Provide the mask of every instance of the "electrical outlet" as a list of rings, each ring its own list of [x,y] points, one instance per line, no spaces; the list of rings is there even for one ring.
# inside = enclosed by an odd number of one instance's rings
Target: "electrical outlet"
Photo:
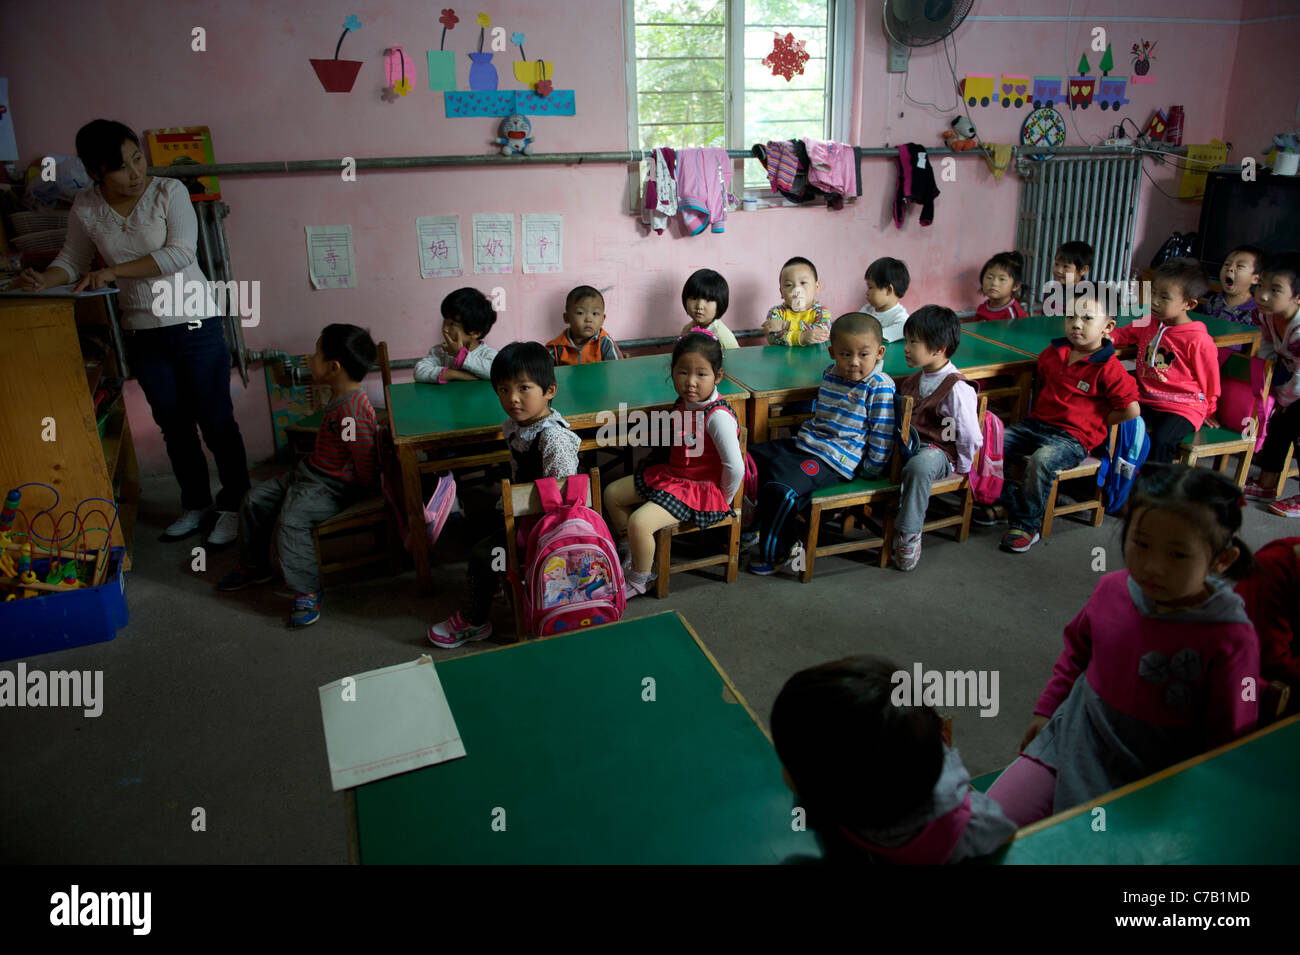
[[[1119,138],[1110,138],[1103,141],[1103,145],[1110,146],[1129,146],[1133,145],[1132,140],[1126,137],[1121,137]]]
[[[910,48],[891,39],[888,42],[889,49],[887,71],[891,73],[907,73],[910,55]]]

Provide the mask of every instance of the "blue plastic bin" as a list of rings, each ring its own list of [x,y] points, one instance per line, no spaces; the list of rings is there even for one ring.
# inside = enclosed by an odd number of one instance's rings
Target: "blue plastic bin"
[[[7,661],[114,639],[118,629],[129,622],[122,569],[124,548],[116,547],[111,550],[105,583],[93,588],[80,588],[61,593],[47,593],[37,597],[0,602],[0,661]],[[42,577],[48,568],[48,558],[33,559],[33,569]]]

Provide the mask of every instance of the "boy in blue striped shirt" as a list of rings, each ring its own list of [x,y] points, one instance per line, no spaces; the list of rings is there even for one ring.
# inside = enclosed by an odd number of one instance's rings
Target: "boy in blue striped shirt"
[[[803,425],[796,436],[757,445],[751,451],[757,466],[760,489],[756,514],[759,536],[758,553],[748,569],[758,575],[771,575],[794,557],[797,531],[796,515],[807,507],[814,491],[854,478],[855,472],[874,477],[879,474],[889,459],[894,439],[894,385],[881,364],[885,353],[881,325],[876,317],[862,313],[841,315],[832,326],[828,350],[835,363],[824,371],[813,418]]]

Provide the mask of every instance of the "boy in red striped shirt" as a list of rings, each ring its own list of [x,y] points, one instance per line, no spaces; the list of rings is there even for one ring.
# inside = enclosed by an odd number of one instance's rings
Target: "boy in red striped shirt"
[[[271,533],[279,522],[277,541],[284,581],[296,592],[290,624],[294,629],[309,626],[320,618],[321,590],[312,532],[316,525],[340,512],[377,483],[376,415],[360,382],[376,360],[377,348],[366,330],[347,324],[332,324],[323,329],[310,363],[314,383],[329,387],[333,398],[325,409],[314,451],[292,471],[250,489],[240,508],[239,565],[218,582],[218,590],[228,592],[271,581],[269,546]]]

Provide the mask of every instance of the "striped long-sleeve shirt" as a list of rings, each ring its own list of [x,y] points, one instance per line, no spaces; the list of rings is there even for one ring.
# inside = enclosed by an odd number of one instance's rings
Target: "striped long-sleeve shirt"
[[[798,433],[797,444],[804,451],[815,454],[846,479],[851,479],[858,469],[872,476],[879,473],[888,461],[895,440],[894,382],[879,366],[863,380],[857,383],[835,376],[833,364],[824,373],[814,418],[805,423]]]
[[[309,465],[320,472],[341,481],[368,488],[377,483],[378,463],[376,443],[376,415],[365,389],[358,389],[334,399],[326,407],[313,452],[308,461]]]

